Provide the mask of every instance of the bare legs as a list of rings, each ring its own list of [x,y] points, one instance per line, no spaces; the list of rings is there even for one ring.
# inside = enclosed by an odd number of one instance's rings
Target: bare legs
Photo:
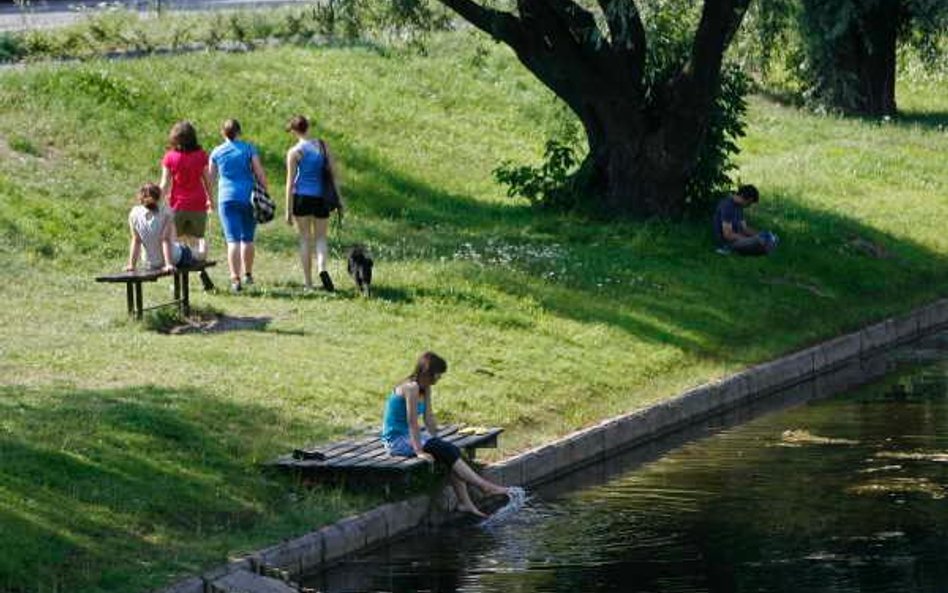
[[[323,219],[310,216],[299,216],[294,217],[299,234],[299,257],[304,276],[305,287],[312,288],[312,262],[314,253],[318,272],[325,272],[328,261],[328,219]]]
[[[299,246],[298,250],[301,266],[303,270],[305,288],[312,288],[312,260],[314,249],[314,218],[310,216],[295,216],[294,218],[299,234]]]
[[[451,483],[458,500],[458,510],[471,513],[481,517],[488,516],[478,509],[471,499],[467,486],[471,484],[488,494],[508,495],[508,488],[489,481],[478,474],[462,459],[458,459],[451,467]]]
[[[227,242],[227,257],[231,281],[239,283],[242,273],[246,276],[252,276],[255,250],[253,242]]]
[[[240,245],[240,253],[243,266],[243,272],[245,277],[252,277],[255,252],[254,242],[242,242]]]
[[[317,267],[319,272],[325,271],[328,260],[328,218],[314,218],[315,224],[314,223],[315,232],[315,244]]]

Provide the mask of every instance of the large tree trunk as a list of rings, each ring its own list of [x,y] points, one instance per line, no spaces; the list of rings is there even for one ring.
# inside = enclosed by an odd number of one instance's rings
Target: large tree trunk
[[[818,74],[825,96],[836,107],[848,113],[876,116],[895,115],[896,43],[902,8],[898,0],[888,0],[877,2],[864,2],[856,7],[857,14],[846,16],[845,29],[835,37],[824,39],[821,49],[823,57],[817,57]],[[804,17],[811,34],[821,36],[841,25],[837,22],[841,17],[833,9],[827,10],[824,0],[806,0]]]
[[[675,217],[683,213],[685,204],[685,184],[690,172],[689,165],[695,158],[700,144],[694,132],[677,134],[672,131],[674,123],[663,123],[661,115],[653,113],[647,116],[637,107],[627,102],[611,101],[596,101],[596,95],[587,97],[583,108],[577,110],[584,125],[590,150],[579,174],[587,183],[586,190],[600,200],[600,210],[607,213],[640,217],[654,216]]]
[[[899,22],[899,3],[894,1],[878,3],[864,15],[859,32],[864,35],[859,48],[862,54],[855,74],[858,78],[861,98],[859,109],[862,114],[875,115],[896,115],[895,83],[896,73],[896,44]]]
[[[464,18],[514,50],[521,62],[576,113],[585,127],[590,153],[579,174],[588,182],[588,199],[598,201],[599,210],[611,215],[654,216],[674,216],[684,211],[686,186],[699,158],[700,147],[707,132],[713,101],[719,89],[722,57],[743,17],[750,0],[705,0],[688,60],[665,81],[646,83],[647,49],[646,32],[635,2],[628,0],[597,0],[599,15],[590,12],[591,3],[574,0],[515,0],[516,11],[499,10],[484,0],[440,0]],[[600,29],[598,17],[605,21],[609,35]]]

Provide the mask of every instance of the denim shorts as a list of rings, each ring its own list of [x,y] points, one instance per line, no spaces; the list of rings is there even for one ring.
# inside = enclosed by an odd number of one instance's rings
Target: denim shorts
[[[178,260],[175,265],[178,267],[188,267],[192,266],[197,262],[189,246],[185,244],[179,244],[180,248],[180,255]]]
[[[416,455],[411,444],[410,437],[406,435],[404,436],[398,436],[383,442],[388,453],[393,456],[412,457]],[[425,432],[421,432],[420,436],[423,447],[429,438]]]
[[[426,433],[420,435],[424,452],[428,453],[434,457],[437,461],[442,463],[450,468],[461,456],[460,450],[454,445],[436,437],[429,437]],[[385,447],[389,454],[393,456],[414,457],[415,454],[408,436],[399,436],[385,442]]]
[[[252,243],[254,239],[256,224],[253,214],[252,205],[248,202],[233,200],[224,202],[219,204],[219,214],[226,241],[230,243]]]

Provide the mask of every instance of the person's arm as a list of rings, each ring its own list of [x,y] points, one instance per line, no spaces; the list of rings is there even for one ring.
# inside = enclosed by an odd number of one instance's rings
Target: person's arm
[[[210,167],[210,163],[209,166],[203,169],[201,177],[201,182],[206,194],[206,206],[208,212],[214,212],[214,202],[212,198],[213,194],[212,192],[213,180]]]
[[[174,228],[170,216],[166,216],[162,213],[163,222],[161,234],[161,247],[164,264],[162,269],[167,272],[171,272],[175,270],[172,247],[172,243],[174,236]]]
[[[729,221],[722,221],[722,235],[726,242],[733,242],[741,238],[743,235],[734,229],[733,224]]]
[[[433,409],[432,388],[429,386],[424,415],[424,423],[429,435],[433,437],[437,435],[437,423]]]
[[[159,185],[161,189],[162,197],[167,200],[171,190],[172,181],[172,177],[168,168],[168,167],[163,165],[162,170],[161,179]]]
[[[129,257],[126,266],[126,271],[134,271],[136,268],[136,264],[140,258],[141,240],[130,219],[129,221],[130,237]]]
[[[251,165],[254,175],[265,191],[269,193],[268,184],[265,172],[258,155],[254,154],[251,160]]]
[[[287,153],[286,160],[287,166],[287,170],[285,192],[285,219],[286,223],[291,225],[293,221],[292,208],[292,198],[294,182],[297,173],[300,157],[299,151],[291,148]]]
[[[417,416],[418,394],[418,387],[414,385],[409,386],[405,385],[403,388],[407,411],[407,418],[409,430],[409,439],[412,447],[418,457],[427,457],[428,454],[424,452],[421,440]]]
[[[213,204],[214,198],[213,190],[217,186],[218,170],[216,163],[212,160],[210,160],[206,171],[206,175],[208,186],[208,198]]]

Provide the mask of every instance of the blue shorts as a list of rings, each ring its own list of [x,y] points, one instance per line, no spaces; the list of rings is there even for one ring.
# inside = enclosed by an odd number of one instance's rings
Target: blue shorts
[[[253,243],[256,225],[251,204],[247,202],[236,201],[227,201],[219,204],[219,216],[227,243]]]
[[[431,455],[438,461],[449,467],[453,466],[456,461],[460,458],[461,453],[458,447],[439,438],[435,437],[430,437],[423,432],[420,436],[422,443],[423,451]],[[406,436],[400,436],[385,442],[385,446],[388,453],[393,456],[414,457],[415,453],[411,445],[410,438]]]
[[[416,455],[411,444],[410,438],[407,436],[398,436],[383,442],[388,453],[393,456],[412,457]],[[423,447],[429,438],[426,432],[421,432],[420,437]]]
[[[196,263],[196,259],[193,254],[189,246],[185,244],[180,244],[180,255],[179,259],[176,263],[176,267],[188,267],[192,266]]]

